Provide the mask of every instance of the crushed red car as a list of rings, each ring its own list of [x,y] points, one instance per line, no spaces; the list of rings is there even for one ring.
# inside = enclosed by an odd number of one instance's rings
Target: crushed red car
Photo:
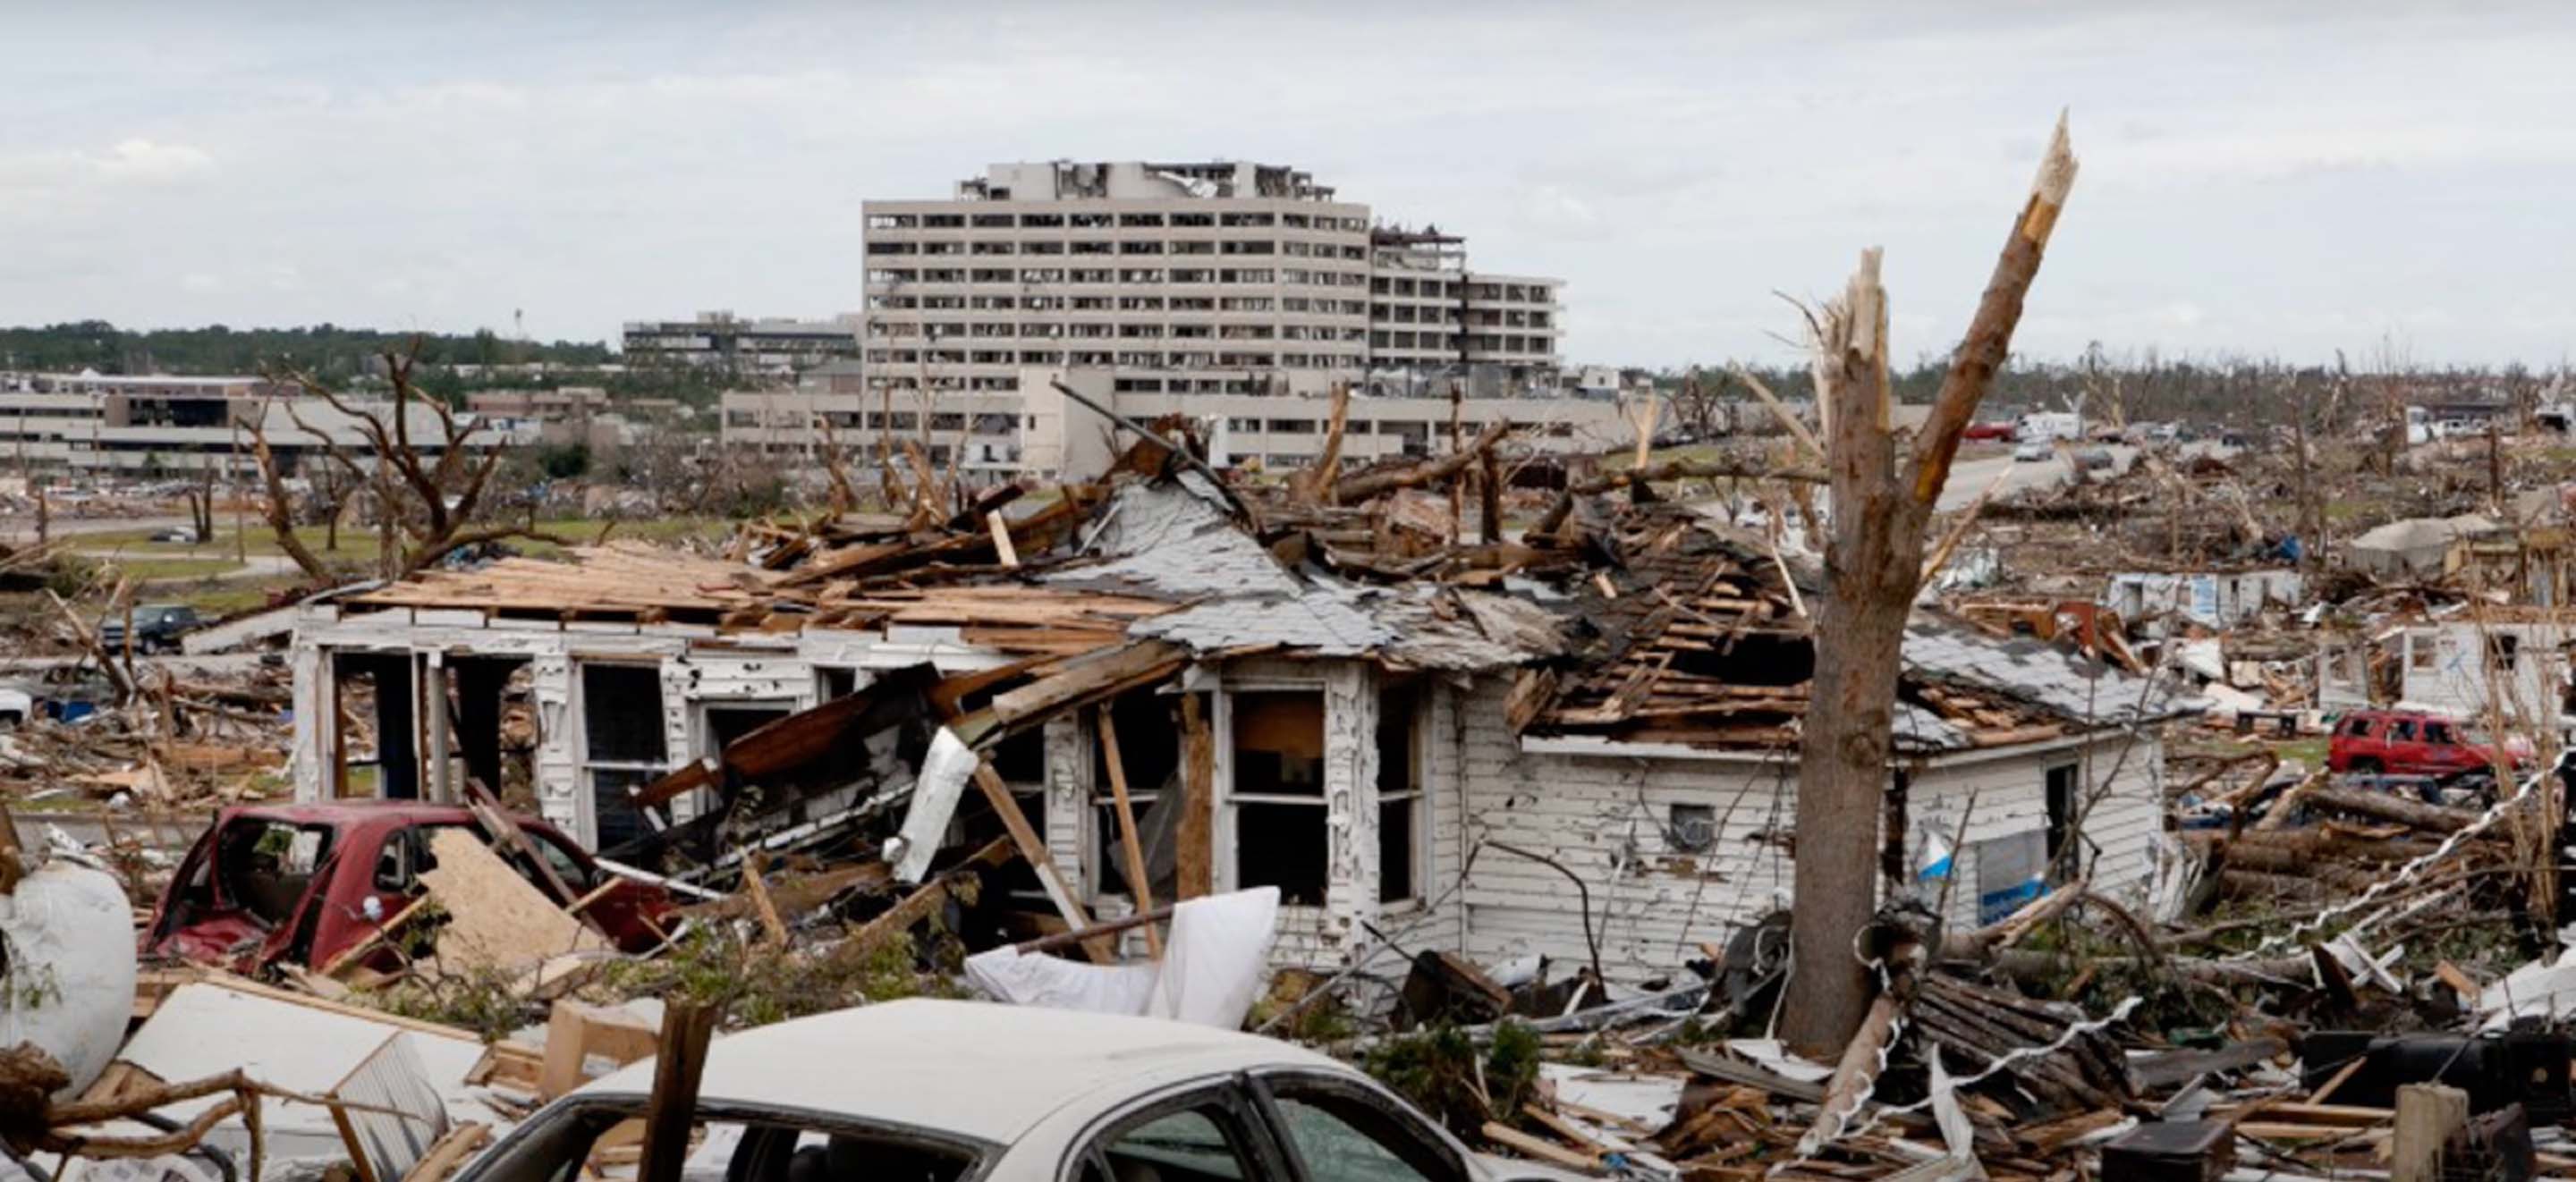
[[[241,806],[223,810],[181,863],[138,945],[142,956],[218,965],[246,973],[280,962],[320,966],[374,934],[378,923],[399,913],[421,890],[416,875],[435,866],[429,839],[438,828],[474,828],[473,815],[464,807],[403,801],[348,801],[331,803]],[[620,948],[639,952],[661,942],[656,927],[671,909],[667,894],[658,886],[612,877],[570,838],[544,821],[521,817],[514,820],[558,877],[579,896],[606,885],[607,889],[583,909]],[[380,948],[366,964],[388,970],[399,966],[399,955]],[[505,856],[532,884],[539,881],[533,869]]]

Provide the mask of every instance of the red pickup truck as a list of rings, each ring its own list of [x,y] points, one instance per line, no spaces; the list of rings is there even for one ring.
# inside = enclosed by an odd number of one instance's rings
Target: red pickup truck
[[[2530,752],[2512,741],[2499,748],[2463,722],[2435,714],[2414,711],[2364,710],[2348,714],[2336,724],[2329,745],[2327,764],[2332,771],[2432,776],[2440,780],[2494,769],[2500,756],[2506,768],[2519,768],[2530,762]]]
[[[396,915],[420,891],[415,875],[434,866],[429,837],[438,828],[471,828],[475,820],[464,807],[400,801],[348,801],[312,804],[240,806],[223,810],[182,861],[138,944],[141,954],[215,964],[246,973],[280,961],[320,966],[374,933],[377,923]],[[671,909],[667,894],[657,886],[610,877],[572,839],[542,820],[522,817],[515,821],[558,876],[578,895],[608,884],[607,890],[584,910],[619,947],[640,952],[661,942],[655,926]],[[390,949],[372,954],[399,963]]]

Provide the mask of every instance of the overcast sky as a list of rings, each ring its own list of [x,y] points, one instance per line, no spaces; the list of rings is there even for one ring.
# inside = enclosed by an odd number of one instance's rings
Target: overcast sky
[[[717,3],[24,5],[0,1],[0,323],[102,318],[128,326],[338,324],[507,333],[516,308],[535,337],[612,338],[621,321],[726,307],[746,314],[827,315],[861,305],[861,199],[936,196],[996,159],[1234,158],[1298,165],[1383,217],[1465,233],[1474,267],[1564,277],[1569,359],[1655,365],[1740,356],[1786,358],[1796,314],[1774,294],[1834,291],[1863,245],[1885,245],[1899,358],[1946,349],[1974,299],[2058,109],[2070,108],[2082,173],[2018,342],[2025,354],[2069,357],[2096,339],[2115,349],[2363,360],[2390,342],[2417,361],[2561,361],[2576,334],[2576,7],[2488,5],[2476,16],[2362,3],[2212,6],[1711,4],[857,4],[811,9]]]

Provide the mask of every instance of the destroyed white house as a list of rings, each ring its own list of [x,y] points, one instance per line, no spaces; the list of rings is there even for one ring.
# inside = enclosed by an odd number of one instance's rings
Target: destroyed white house
[[[897,531],[772,565],[614,547],[586,552],[574,567],[510,560],[475,573],[433,573],[305,608],[295,647],[298,796],[455,794],[466,779],[526,790],[544,816],[612,857],[662,865],[729,859],[741,843],[792,842],[896,807],[939,729],[980,750],[1079,907],[1111,916],[1131,908],[1130,865],[1141,865],[1153,901],[1268,884],[1283,893],[1277,963],[1327,968],[1405,948],[1450,948],[1485,964],[1534,952],[1632,979],[1656,973],[1789,901],[1798,726],[1811,657],[1800,593],[1763,552],[1684,512],[1638,509],[1582,549],[1500,544],[1403,549],[1403,513],[1387,508],[1375,532],[1338,526],[1353,511],[1247,506],[1195,470],[1118,485],[924,543]],[[2163,757],[2156,724],[2193,708],[2163,687],[2058,646],[1926,613],[1910,632],[1884,870],[1962,923],[2008,911],[2072,874],[2109,893],[2143,886],[2161,822]],[[1132,863],[1119,798],[1135,816]]]
[[[2516,728],[2541,727],[2564,729],[2567,716],[2576,715],[2576,668],[2571,668],[2571,644],[2576,644],[2576,618],[2562,609],[2486,606],[2428,622],[2406,624],[2384,643],[2399,656],[2401,701],[2480,724],[2497,718]]]
[[[2298,571],[2282,568],[2236,570],[2136,571],[2112,575],[2099,600],[2125,620],[2142,623],[2162,616],[2217,630],[2233,628],[2272,606],[2293,607],[2305,601],[2305,581]]]

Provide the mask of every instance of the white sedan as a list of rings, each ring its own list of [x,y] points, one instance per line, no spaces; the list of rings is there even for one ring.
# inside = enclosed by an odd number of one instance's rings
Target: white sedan
[[[1419,1112],[1350,1066],[1290,1044],[1245,1034],[1174,1022],[972,1002],[907,999],[789,1021],[721,1038],[710,1046],[697,1105],[698,1133],[684,1177],[711,1182],[1042,1180],[1053,1182],[1354,1182],[1368,1180],[1484,1182],[1575,1177],[1553,1168],[1475,1154]],[[649,1059],[596,1080],[536,1113],[460,1175],[457,1182],[571,1179],[631,1154],[654,1075]]]

